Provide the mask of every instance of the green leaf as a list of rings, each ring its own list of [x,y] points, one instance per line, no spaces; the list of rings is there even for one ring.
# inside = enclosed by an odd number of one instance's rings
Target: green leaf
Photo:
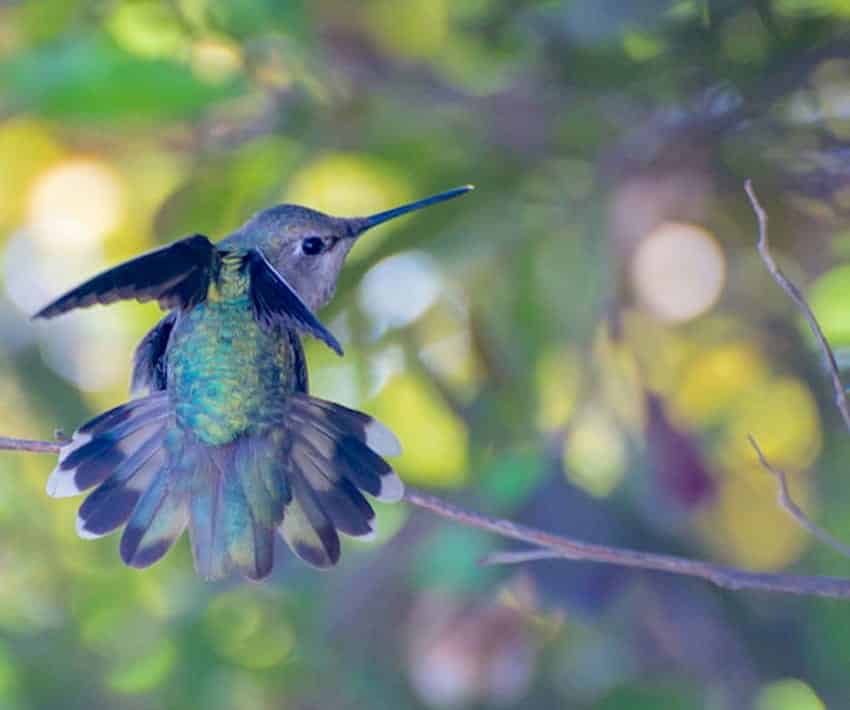
[[[172,670],[177,660],[177,651],[172,642],[165,640],[146,655],[120,666],[109,676],[109,686],[116,691],[129,694],[138,694],[149,690],[162,683]]]
[[[196,78],[188,66],[174,61],[158,59],[144,59],[125,52],[101,36],[93,36],[50,45],[25,53],[0,66],[0,92],[14,108],[35,112],[47,117],[59,119],[138,121],[185,118],[196,114],[210,104],[241,92],[242,84],[238,79],[223,85],[208,85]]]

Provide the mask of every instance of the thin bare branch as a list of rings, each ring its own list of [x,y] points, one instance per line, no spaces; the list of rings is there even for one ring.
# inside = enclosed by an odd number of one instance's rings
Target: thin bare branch
[[[54,442],[35,440],[29,440],[0,436],[0,450],[21,451],[39,453],[50,453],[57,454],[60,448],[61,442]]]
[[[825,530],[809,519],[792,497],[788,485],[786,473],[769,462],[764,455],[753,435],[748,435],[749,442],[755,451],[763,468],[775,478],[778,484],[778,500],[780,507],[786,511],[801,526],[821,542],[845,557],[850,557],[850,546],[838,540]]]
[[[549,557],[616,565],[626,567],[665,572],[676,575],[701,578],[723,588],[734,590],[755,590],[768,592],[850,599],[850,579],[834,577],[756,573],[690,559],[588,543],[569,537],[556,535],[509,521],[491,517],[467,510],[431,495],[408,489],[403,498],[406,502],[459,524],[483,530],[507,538],[529,543],[539,549],[526,552],[510,553],[516,562]],[[56,454],[60,446],[58,442],[39,441],[0,437],[0,450]],[[503,556],[490,561],[507,561],[511,559]]]
[[[519,564],[536,561],[556,559],[560,556],[556,551],[540,548],[531,548],[533,549],[502,552],[495,552],[485,556],[480,560],[480,564],[487,566]]]
[[[486,562],[521,562],[555,557],[568,560],[593,562],[669,573],[681,576],[702,578],[720,587],[732,590],[755,590],[768,592],[841,598],[850,598],[850,579],[831,577],[748,572],[744,570],[681,557],[657,554],[584,542],[570,537],[555,535],[506,520],[493,518],[463,509],[433,496],[409,489],[405,496],[406,502],[466,526],[481,529],[500,536],[526,542],[544,550],[547,554],[537,550],[500,554]]]
[[[758,250],[764,264],[775,281],[792,300],[805,319],[818,344],[831,379],[836,405],[840,412],[846,428],[850,433],[850,406],[845,389],[841,380],[840,373],[835,356],[810,307],[801,292],[784,274],[776,263],[770,251],[768,235],[768,218],[756,195],[752,186],[752,181],[748,179],[745,183],[745,189],[757,219],[759,233]]]

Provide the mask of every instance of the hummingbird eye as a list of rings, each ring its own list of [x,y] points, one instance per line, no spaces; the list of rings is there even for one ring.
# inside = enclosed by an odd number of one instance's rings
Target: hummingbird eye
[[[318,237],[308,237],[302,241],[301,247],[304,254],[312,256],[320,254],[324,250],[325,246],[324,241]]]

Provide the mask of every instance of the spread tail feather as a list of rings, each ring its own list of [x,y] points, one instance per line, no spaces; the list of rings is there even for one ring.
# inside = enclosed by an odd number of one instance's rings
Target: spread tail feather
[[[251,579],[267,577],[273,567],[274,535],[278,530],[297,556],[318,567],[334,565],[340,557],[339,533],[362,538],[373,534],[374,513],[364,493],[387,502],[401,499],[404,485],[382,457],[398,454],[401,448],[392,433],[368,415],[302,394],[291,394],[279,423],[259,433],[247,434],[224,446],[207,446],[175,421],[166,393],[162,392],[126,403],[95,418],[80,428],[60,453],[58,465],[48,480],[48,493],[55,497],[73,495],[93,488],[78,511],[77,530],[82,538],[97,538],[124,527],[120,545],[121,558],[130,566],[146,567],[161,559],[188,526],[196,569],[205,579],[219,578],[234,570]]]

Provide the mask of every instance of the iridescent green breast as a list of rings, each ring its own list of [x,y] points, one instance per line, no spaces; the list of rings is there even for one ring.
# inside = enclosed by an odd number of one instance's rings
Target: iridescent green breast
[[[254,320],[247,288],[225,275],[210,291],[208,299],[180,317],[170,338],[168,354],[168,390],[180,425],[193,431],[202,440],[215,446],[230,443],[244,433],[260,431],[277,421],[286,398],[294,389],[293,353],[287,335],[265,330]]]

